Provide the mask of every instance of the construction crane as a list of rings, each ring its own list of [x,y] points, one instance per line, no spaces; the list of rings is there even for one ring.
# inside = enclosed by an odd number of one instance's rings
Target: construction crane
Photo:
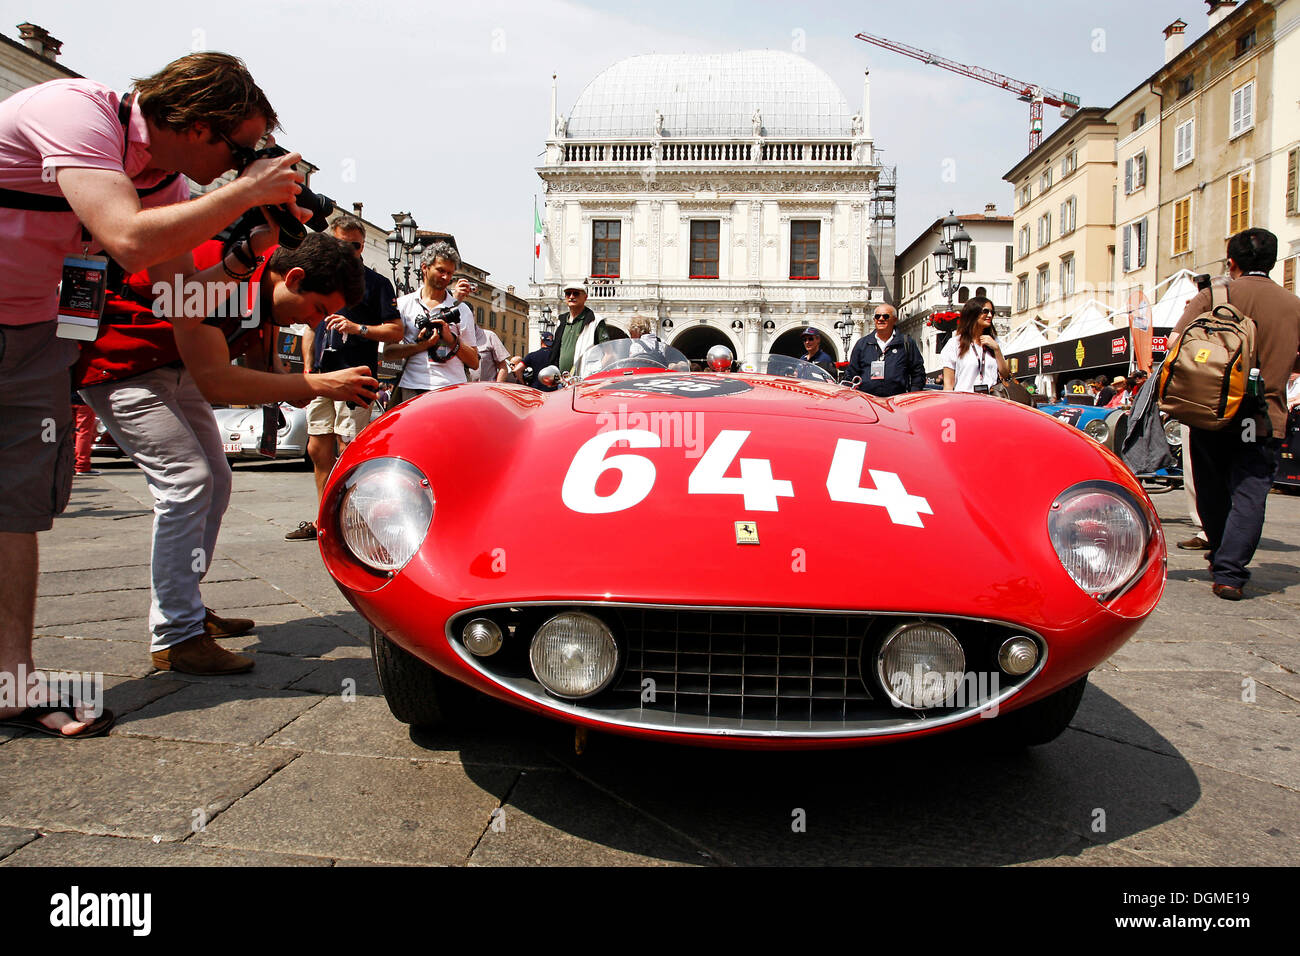
[[[1078,96],[1053,90],[1034,84],[1024,82],[984,68],[962,64],[936,55],[927,51],[881,37],[858,32],[855,38],[881,47],[1012,92],[1021,100],[1030,103],[1030,124],[1029,151],[1035,150],[1041,144],[1044,104],[1060,108],[1062,117],[1067,119],[1075,114],[1081,102]]]

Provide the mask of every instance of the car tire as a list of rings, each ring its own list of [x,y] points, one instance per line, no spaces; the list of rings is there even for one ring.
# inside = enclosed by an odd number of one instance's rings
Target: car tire
[[[473,692],[412,655],[372,627],[371,632],[372,651],[380,686],[392,714],[399,721],[419,728],[432,728],[450,725],[468,709]]]
[[[1063,733],[1076,713],[1087,685],[1087,674],[1078,680],[1042,699],[992,720],[990,728],[999,746],[1009,749],[1017,749],[1049,743]]]

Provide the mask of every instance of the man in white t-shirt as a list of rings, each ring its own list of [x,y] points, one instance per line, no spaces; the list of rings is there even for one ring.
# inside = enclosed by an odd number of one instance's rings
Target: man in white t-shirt
[[[504,382],[513,381],[508,364],[510,354],[496,333],[490,329],[479,329],[480,343],[478,350],[480,362],[477,373],[470,376],[472,381],[491,382]]]
[[[397,300],[397,307],[405,325],[402,343],[386,346],[384,359],[406,362],[398,387],[396,401],[401,402],[427,391],[468,381],[467,369],[478,369],[480,335],[475,324],[473,311],[450,290],[449,286],[461,262],[458,252],[448,243],[439,241],[431,245],[421,258],[422,285],[419,289]],[[416,324],[421,318],[434,322],[433,331],[422,331]],[[459,311],[459,322],[451,322],[443,310],[453,308]]]

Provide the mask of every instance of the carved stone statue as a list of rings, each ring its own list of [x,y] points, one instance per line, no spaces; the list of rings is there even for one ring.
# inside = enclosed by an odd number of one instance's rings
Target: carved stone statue
[[[662,136],[664,129],[664,117],[661,111],[656,110],[654,116],[654,124],[653,131],[655,136]]]
[[[556,119],[555,128],[555,134],[557,138],[565,138],[567,135],[567,118],[562,114],[558,114]]]
[[[760,109],[756,106],[752,116],[752,127],[754,136],[758,137],[762,135],[762,119]]]
[[[863,115],[859,112],[851,116],[851,135],[858,136],[862,135],[864,128]]]

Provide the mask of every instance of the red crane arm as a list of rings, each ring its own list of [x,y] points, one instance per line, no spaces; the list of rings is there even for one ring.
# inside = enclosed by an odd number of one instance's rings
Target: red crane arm
[[[1079,105],[1076,97],[1071,102],[1060,92],[1024,82],[984,68],[966,65],[939,56],[930,52],[895,41],[859,32],[855,38],[938,67],[963,75],[1009,91],[1026,100],[1032,100],[1036,94],[1041,96],[1044,103],[1056,107]]]

